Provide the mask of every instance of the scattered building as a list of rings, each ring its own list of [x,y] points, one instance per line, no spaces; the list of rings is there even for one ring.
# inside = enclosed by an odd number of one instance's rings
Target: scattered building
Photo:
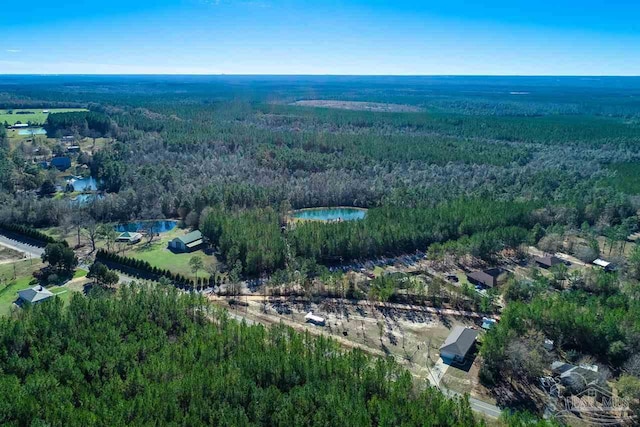
[[[51,167],[54,167],[62,171],[69,169],[71,166],[71,159],[68,157],[56,157],[52,159],[51,159],[50,163]]]
[[[592,385],[597,385],[602,381],[598,373],[598,367],[594,365],[580,365],[578,366],[559,361],[554,361],[551,366],[551,369],[553,373],[559,380],[562,385],[566,387],[571,388],[574,392],[578,392]]]
[[[554,341],[550,339],[545,339],[543,345],[544,348],[549,351],[553,350],[554,346]]]
[[[70,142],[75,141],[75,137],[72,135],[67,135],[65,136],[64,136],[60,139],[64,142]]]
[[[487,318],[488,317],[483,317],[483,322],[481,326],[483,329],[488,330],[492,328],[497,322],[495,319]]]
[[[49,112],[49,110],[45,110],[47,109],[43,110],[42,109],[42,113],[48,114]]]
[[[545,268],[549,268],[554,266],[555,265],[562,264],[565,262],[559,258],[555,256],[551,256],[547,255],[545,256],[539,257],[535,257],[534,260],[540,267]]]
[[[72,153],[79,153],[80,151],[80,146],[78,145],[71,145],[67,147],[67,152]]]
[[[9,126],[10,129],[24,129],[29,127],[29,124],[18,123]]]
[[[142,234],[141,233],[133,232],[123,232],[116,238],[116,242],[124,242],[130,244],[134,244],[140,242],[142,238]]]
[[[478,271],[467,274],[467,279],[470,283],[474,285],[478,285],[488,287],[493,287],[497,285],[497,280],[499,276],[502,272],[499,268],[495,268],[482,271]]]
[[[305,316],[305,322],[314,324],[318,326],[324,326],[325,324],[325,319],[322,317],[314,315],[311,311]]]
[[[199,248],[203,243],[202,234],[198,229],[180,237],[177,237],[170,241],[168,245],[170,249],[182,252],[190,252]]]
[[[28,303],[33,304],[41,302],[46,300],[54,296],[54,294],[44,287],[40,285],[36,285],[36,286],[26,289],[18,291],[18,296],[19,302],[24,303]]]
[[[474,345],[478,334],[475,330],[461,326],[456,326],[449,335],[442,346],[440,348],[440,357],[446,362],[463,362]]]
[[[606,271],[614,271],[616,267],[612,263],[599,258],[592,262],[592,264],[601,268]]]

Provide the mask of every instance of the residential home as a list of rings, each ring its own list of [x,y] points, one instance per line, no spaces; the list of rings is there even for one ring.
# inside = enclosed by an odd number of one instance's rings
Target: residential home
[[[493,268],[482,271],[478,271],[467,274],[467,278],[470,283],[474,285],[478,285],[488,287],[495,287],[497,284],[497,280],[499,276],[503,271],[498,268]]]
[[[456,326],[449,335],[442,346],[440,348],[440,357],[446,362],[458,362],[462,364],[470,351],[474,346],[478,333],[473,329],[460,326]]]
[[[555,256],[544,255],[546,256],[539,257],[535,257],[534,260],[539,266],[546,269],[556,265],[565,263],[561,259]]]
[[[24,303],[28,303],[32,304],[39,303],[48,299],[54,296],[54,294],[44,287],[40,285],[36,285],[36,286],[26,289],[18,291],[18,298],[19,302]]]

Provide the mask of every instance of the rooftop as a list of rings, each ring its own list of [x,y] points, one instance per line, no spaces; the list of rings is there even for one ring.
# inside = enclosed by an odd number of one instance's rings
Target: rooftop
[[[456,326],[449,335],[439,350],[444,350],[464,357],[475,342],[478,332],[472,329],[461,326]]]
[[[20,299],[26,302],[35,303],[49,298],[53,296],[54,294],[44,287],[40,285],[33,286],[34,287],[18,291],[19,299]]]

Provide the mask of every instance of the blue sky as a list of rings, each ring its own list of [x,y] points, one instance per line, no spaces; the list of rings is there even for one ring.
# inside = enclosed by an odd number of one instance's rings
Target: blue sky
[[[0,16],[0,74],[280,74],[379,74],[412,75],[454,74],[471,75],[640,75],[640,0],[549,0],[527,1],[513,0],[369,1],[219,0],[67,0],[61,2],[31,0],[23,13],[19,7]]]

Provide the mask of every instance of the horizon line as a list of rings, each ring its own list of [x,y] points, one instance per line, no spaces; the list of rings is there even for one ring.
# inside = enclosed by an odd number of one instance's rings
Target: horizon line
[[[220,77],[226,76],[239,77],[258,77],[262,76],[267,77],[563,77],[586,78],[601,78],[605,77],[622,78],[639,78],[640,74],[620,74],[616,75],[610,74],[329,74],[307,74],[288,73],[284,74],[256,73],[0,73],[0,76],[7,77],[31,76],[38,77],[77,76],[187,76]]]

